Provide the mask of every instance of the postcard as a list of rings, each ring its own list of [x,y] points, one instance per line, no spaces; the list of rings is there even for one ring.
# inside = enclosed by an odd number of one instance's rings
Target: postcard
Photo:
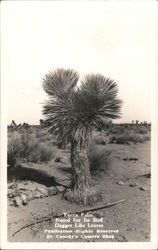
[[[157,1],[52,1],[41,0],[37,1],[1,1],[1,142],[1,249],[127,249],[157,249],[157,200],[158,126],[158,92],[157,75],[158,29]]]

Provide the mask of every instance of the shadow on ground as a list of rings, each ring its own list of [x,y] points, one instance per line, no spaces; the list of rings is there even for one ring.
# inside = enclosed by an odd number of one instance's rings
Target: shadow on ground
[[[71,166],[70,168],[68,167],[60,167],[59,170],[66,173],[70,173],[71,175],[72,171]]]
[[[8,173],[7,171],[8,179],[9,180],[11,180],[16,178],[16,180],[27,180],[34,181],[38,183],[42,184],[48,187],[53,186],[64,186],[64,185],[57,182],[55,177],[54,176],[50,176],[45,172],[41,170],[31,168],[27,168],[22,166],[18,166],[15,168],[8,168]]]

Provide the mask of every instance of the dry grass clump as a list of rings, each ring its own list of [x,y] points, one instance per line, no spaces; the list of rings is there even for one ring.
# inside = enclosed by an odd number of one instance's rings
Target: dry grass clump
[[[102,171],[106,172],[109,168],[110,161],[110,157],[111,151],[108,150],[104,147],[98,146],[94,143],[96,142],[92,142],[89,147],[88,153],[88,157],[90,166],[90,171],[92,172],[98,170],[98,171]]]
[[[17,132],[12,132],[8,139],[8,164],[12,167],[16,166],[21,161],[38,163],[36,162],[46,162],[50,160],[53,156],[55,150],[52,150],[52,147],[51,147],[46,144],[38,142],[40,141],[36,138],[35,134],[29,134],[26,132],[21,134]]]

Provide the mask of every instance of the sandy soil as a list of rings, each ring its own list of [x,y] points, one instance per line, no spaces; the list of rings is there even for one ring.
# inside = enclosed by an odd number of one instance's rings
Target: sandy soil
[[[109,168],[106,173],[100,172],[95,172],[93,175],[93,181],[97,188],[102,192],[103,200],[91,207],[97,207],[105,204],[109,202],[126,199],[126,201],[111,207],[104,209],[98,211],[98,214],[92,214],[96,217],[103,217],[103,230],[119,230],[114,239],[83,239],[80,241],[106,241],[121,242],[126,241],[130,242],[135,241],[150,241],[150,187],[151,181],[150,176],[142,176],[149,173],[150,173],[150,141],[142,144],[121,145],[109,144],[99,147],[105,147],[110,150],[112,150]],[[65,212],[75,212],[84,209],[83,205],[75,204],[62,199],[62,194],[56,194],[58,195],[32,200],[26,206],[14,207],[8,199],[8,241],[24,242],[53,241],[76,241],[71,239],[47,239],[44,230],[47,229],[54,229],[54,220],[40,224],[36,224],[30,228],[27,228],[18,233],[13,238],[13,233],[20,228],[25,225],[52,212],[52,211],[58,214]],[[33,164],[27,168],[41,169],[48,173],[50,177],[52,176],[56,176],[60,182],[68,184],[70,176],[69,171],[65,171],[70,167],[68,152],[60,150],[59,155],[61,154],[63,158],[63,162],[56,163],[52,162],[46,165]],[[134,160],[129,160],[129,158],[137,158]],[[96,232],[97,229],[94,229],[94,235]]]

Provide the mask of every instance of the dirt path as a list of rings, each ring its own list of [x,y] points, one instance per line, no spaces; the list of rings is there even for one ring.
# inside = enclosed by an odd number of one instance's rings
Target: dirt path
[[[149,175],[141,176],[150,172],[150,144],[148,141],[147,143],[134,145],[123,145],[109,144],[99,147],[105,147],[109,150],[112,150],[110,166],[106,173],[100,172],[94,172],[93,177],[94,183],[101,192],[103,196],[103,200],[94,206],[104,205],[105,203],[126,198],[125,202],[109,208],[98,211],[99,216],[103,217],[103,230],[119,230],[114,239],[106,239],[102,240],[98,239],[82,239],[82,241],[114,241],[118,242],[127,241],[131,242],[134,241],[150,241],[150,182],[151,180]],[[21,227],[38,217],[42,217],[42,215],[46,215],[52,211],[59,214],[63,212],[75,212],[86,208],[81,205],[71,203],[61,198],[62,194],[57,194],[59,195],[34,200],[29,202],[28,205],[19,207],[19,208],[11,206],[11,204],[8,200],[8,241],[19,241],[23,242],[40,241],[79,241],[72,239],[47,239],[44,229],[54,229],[54,221],[36,225],[34,227],[25,229],[17,234],[13,238],[12,234]],[[53,169],[53,163],[51,163],[44,169],[51,175],[55,173],[59,179],[70,177],[70,172],[65,170],[64,176],[60,168],[71,167],[66,161],[66,157],[67,153],[64,153],[65,163],[56,163],[56,168]],[[95,233],[97,229],[94,229],[94,235]]]

